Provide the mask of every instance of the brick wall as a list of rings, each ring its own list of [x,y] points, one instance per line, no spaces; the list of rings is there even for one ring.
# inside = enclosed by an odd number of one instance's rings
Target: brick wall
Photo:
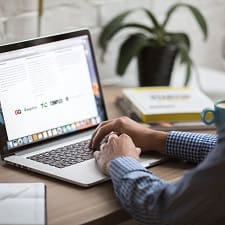
[[[41,35],[44,35],[76,29],[84,27],[90,29],[92,34],[100,75],[103,82],[108,83],[119,81],[126,85],[136,85],[136,63],[134,59],[127,71],[126,74],[122,79],[115,75],[115,66],[119,45],[126,35],[126,31],[120,34],[111,42],[105,58],[104,64],[99,60],[100,56],[100,51],[97,45],[97,39],[102,27],[114,16],[123,11],[129,9],[133,9],[142,6],[153,10],[159,18],[163,18],[165,10],[173,3],[178,1],[170,0],[80,0],[44,0],[44,13],[41,22]],[[178,10],[173,16],[169,25],[171,30],[184,31],[191,35],[192,47],[192,56],[194,60],[198,65],[202,65],[218,69],[225,69],[224,62],[222,55],[222,48],[224,48],[225,36],[225,4],[224,0],[186,0],[185,2],[193,4],[199,8],[206,18],[209,26],[209,38],[207,42],[203,42],[202,35],[188,10],[182,9]],[[2,44],[14,41],[18,41],[35,37],[38,35],[38,14],[37,9],[38,7],[37,0],[0,0],[0,41]],[[138,20],[145,21],[146,19],[140,12],[130,18],[132,22]]]

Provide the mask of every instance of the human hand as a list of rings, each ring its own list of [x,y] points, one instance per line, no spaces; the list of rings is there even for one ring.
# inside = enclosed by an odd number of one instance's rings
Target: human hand
[[[140,147],[143,151],[157,151],[162,153],[164,152],[167,135],[167,133],[166,132],[156,131],[148,128],[142,124],[136,122],[127,117],[119,117],[119,118],[102,122],[97,128],[93,134],[91,139],[90,146],[93,149],[97,149],[104,138],[113,131],[113,132],[117,132],[119,135],[124,133],[131,137],[135,145],[136,146]]]
[[[122,134],[119,136],[113,133],[108,135],[108,140],[100,146],[100,151],[96,151],[94,152],[94,156],[98,165],[99,168],[104,174],[109,175],[108,168],[111,161],[112,160],[118,157],[127,156],[133,157],[137,160],[140,160],[139,156],[141,152],[141,149],[136,147],[133,142],[131,138],[127,135],[126,134]]]

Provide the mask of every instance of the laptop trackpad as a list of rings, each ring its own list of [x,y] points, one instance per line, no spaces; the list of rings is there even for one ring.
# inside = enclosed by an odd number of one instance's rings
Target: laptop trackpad
[[[92,159],[84,162],[67,167],[62,170],[67,175],[71,178],[71,177],[80,185],[84,186],[88,186],[92,185],[96,183],[103,182],[110,179],[111,178],[106,176],[102,173],[101,173],[94,159]],[[152,153],[148,154],[142,154],[140,163],[145,167],[150,167],[158,164],[166,160],[167,160],[167,158],[162,156],[162,155]]]
[[[67,167],[61,170],[62,174],[63,173],[66,179],[67,177],[70,181],[72,177],[72,180],[76,181],[77,184],[84,186],[88,186],[92,185],[96,183],[103,182],[110,179],[110,178],[101,173],[97,166],[96,161],[93,159],[80,163],[76,164],[72,166]]]

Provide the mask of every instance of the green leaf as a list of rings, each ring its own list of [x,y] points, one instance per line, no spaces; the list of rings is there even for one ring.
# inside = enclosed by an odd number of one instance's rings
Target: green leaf
[[[188,35],[184,33],[166,33],[165,38],[166,38],[170,39],[167,41],[170,41],[175,42],[175,46],[177,44],[181,44],[186,45],[187,49],[188,47],[188,51],[189,51],[191,47],[191,43]]]
[[[114,32],[112,37],[111,35],[111,38],[118,32],[122,29],[127,28],[138,28],[148,32],[154,34],[154,29],[151,28],[145,25],[144,25],[137,23],[128,23],[124,24],[121,24],[121,25],[117,27],[117,28]]]
[[[101,57],[101,61],[104,61],[104,53],[106,52],[108,43],[113,37],[117,33],[122,29],[127,28],[136,28],[141,29],[148,32],[148,33],[152,34],[153,37],[154,33],[154,30],[144,25],[135,23],[126,23],[128,24],[123,24],[119,26],[118,26],[116,30],[114,30],[114,32],[110,38],[109,36],[107,40],[104,40],[104,48],[102,45],[103,51]]]
[[[191,74],[192,62],[191,58],[190,58],[188,49],[183,45],[181,44],[182,45],[178,45],[179,55],[181,59],[181,62],[186,64],[186,76],[184,84],[186,86],[188,83],[190,79]]]
[[[165,19],[162,26],[165,30],[165,28],[172,14],[177,8],[181,7],[185,7],[189,9],[198,23],[198,24],[204,35],[204,39],[207,39],[208,33],[207,23],[206,22],[203,16],[197,8],[192,6],[188,4],[180,3],[173,5],[167,12]]]
[[[117,30],[122,28],[120,28],[126,16],[132,12],[131,10],[130,10],[125,12],[121,14],[120,14],[113,19],[107,24],[104,27],[104,28],[101,33],[99,38],[99,42],[98,42],[100,47],[105,51],[107,44],[107,43],[114,35],[117,31]]]
[[[172,14],[177,8],[178,7],[184,4],[178,4],[180,3],[176,4],[170,7],[166,14],[165,20],[164,21],[162,25],[162,26],[165,30],[166,25],[167,25],[170,18]]]
[[[208,31],[206,22],[203,16],[198,9],[190,5],[186,5],[188,4],[184,5],[184,6],[188,7],[194,16],[197,21],[199,25],[199,26],[204,34],[204,39],[206,40],[208,35]]]
[[[160,27],[160,25],[155,16],[153,13],[146,9],[143,9],[143,10],[147,15],[150,19],[156,29],[159,29]]]
[[[130,62],[133,57],[138,55],[141,50],[145,47],[150,45],[150,41],[146,36],[141,33],[137,33],[130,36],[129,38],[124,41],[120,49],[117,65],[117,74],[121,76],[123,75],[126,70],[126,69]]]
[[[106,25],[105,26],[100,34],[98,42],[99,46],[103,49],[102,53],[101,58],[103,62],[104,54],[107,49],[108,43],[119,31],[125,28],[136,28],[144,30],[142,31],[146,31],[149,33],[154,34],[154,29],[145,25],[144,25],[137,23],[127,23],[125,24],[123,23],[126,16],[136,10],[129,10],[117,16],[113,19]]]
[[[187,86],[189,82],[191,76],[192,64],[190,61],[187,61],[186,64],[186,77],[184,83],[185,86]]]

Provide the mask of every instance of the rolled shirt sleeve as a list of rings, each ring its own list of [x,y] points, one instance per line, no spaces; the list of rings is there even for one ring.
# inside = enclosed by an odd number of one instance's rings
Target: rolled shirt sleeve
[[[209,153],[210,152],[215,148],[217,140],[217,135],[214,135],[198,133],[185,132],[171,131],[168,135],[166,145],[166,154],[171,157],[177,158],[189,161],[194,163],[198,163],[202,162]]]

